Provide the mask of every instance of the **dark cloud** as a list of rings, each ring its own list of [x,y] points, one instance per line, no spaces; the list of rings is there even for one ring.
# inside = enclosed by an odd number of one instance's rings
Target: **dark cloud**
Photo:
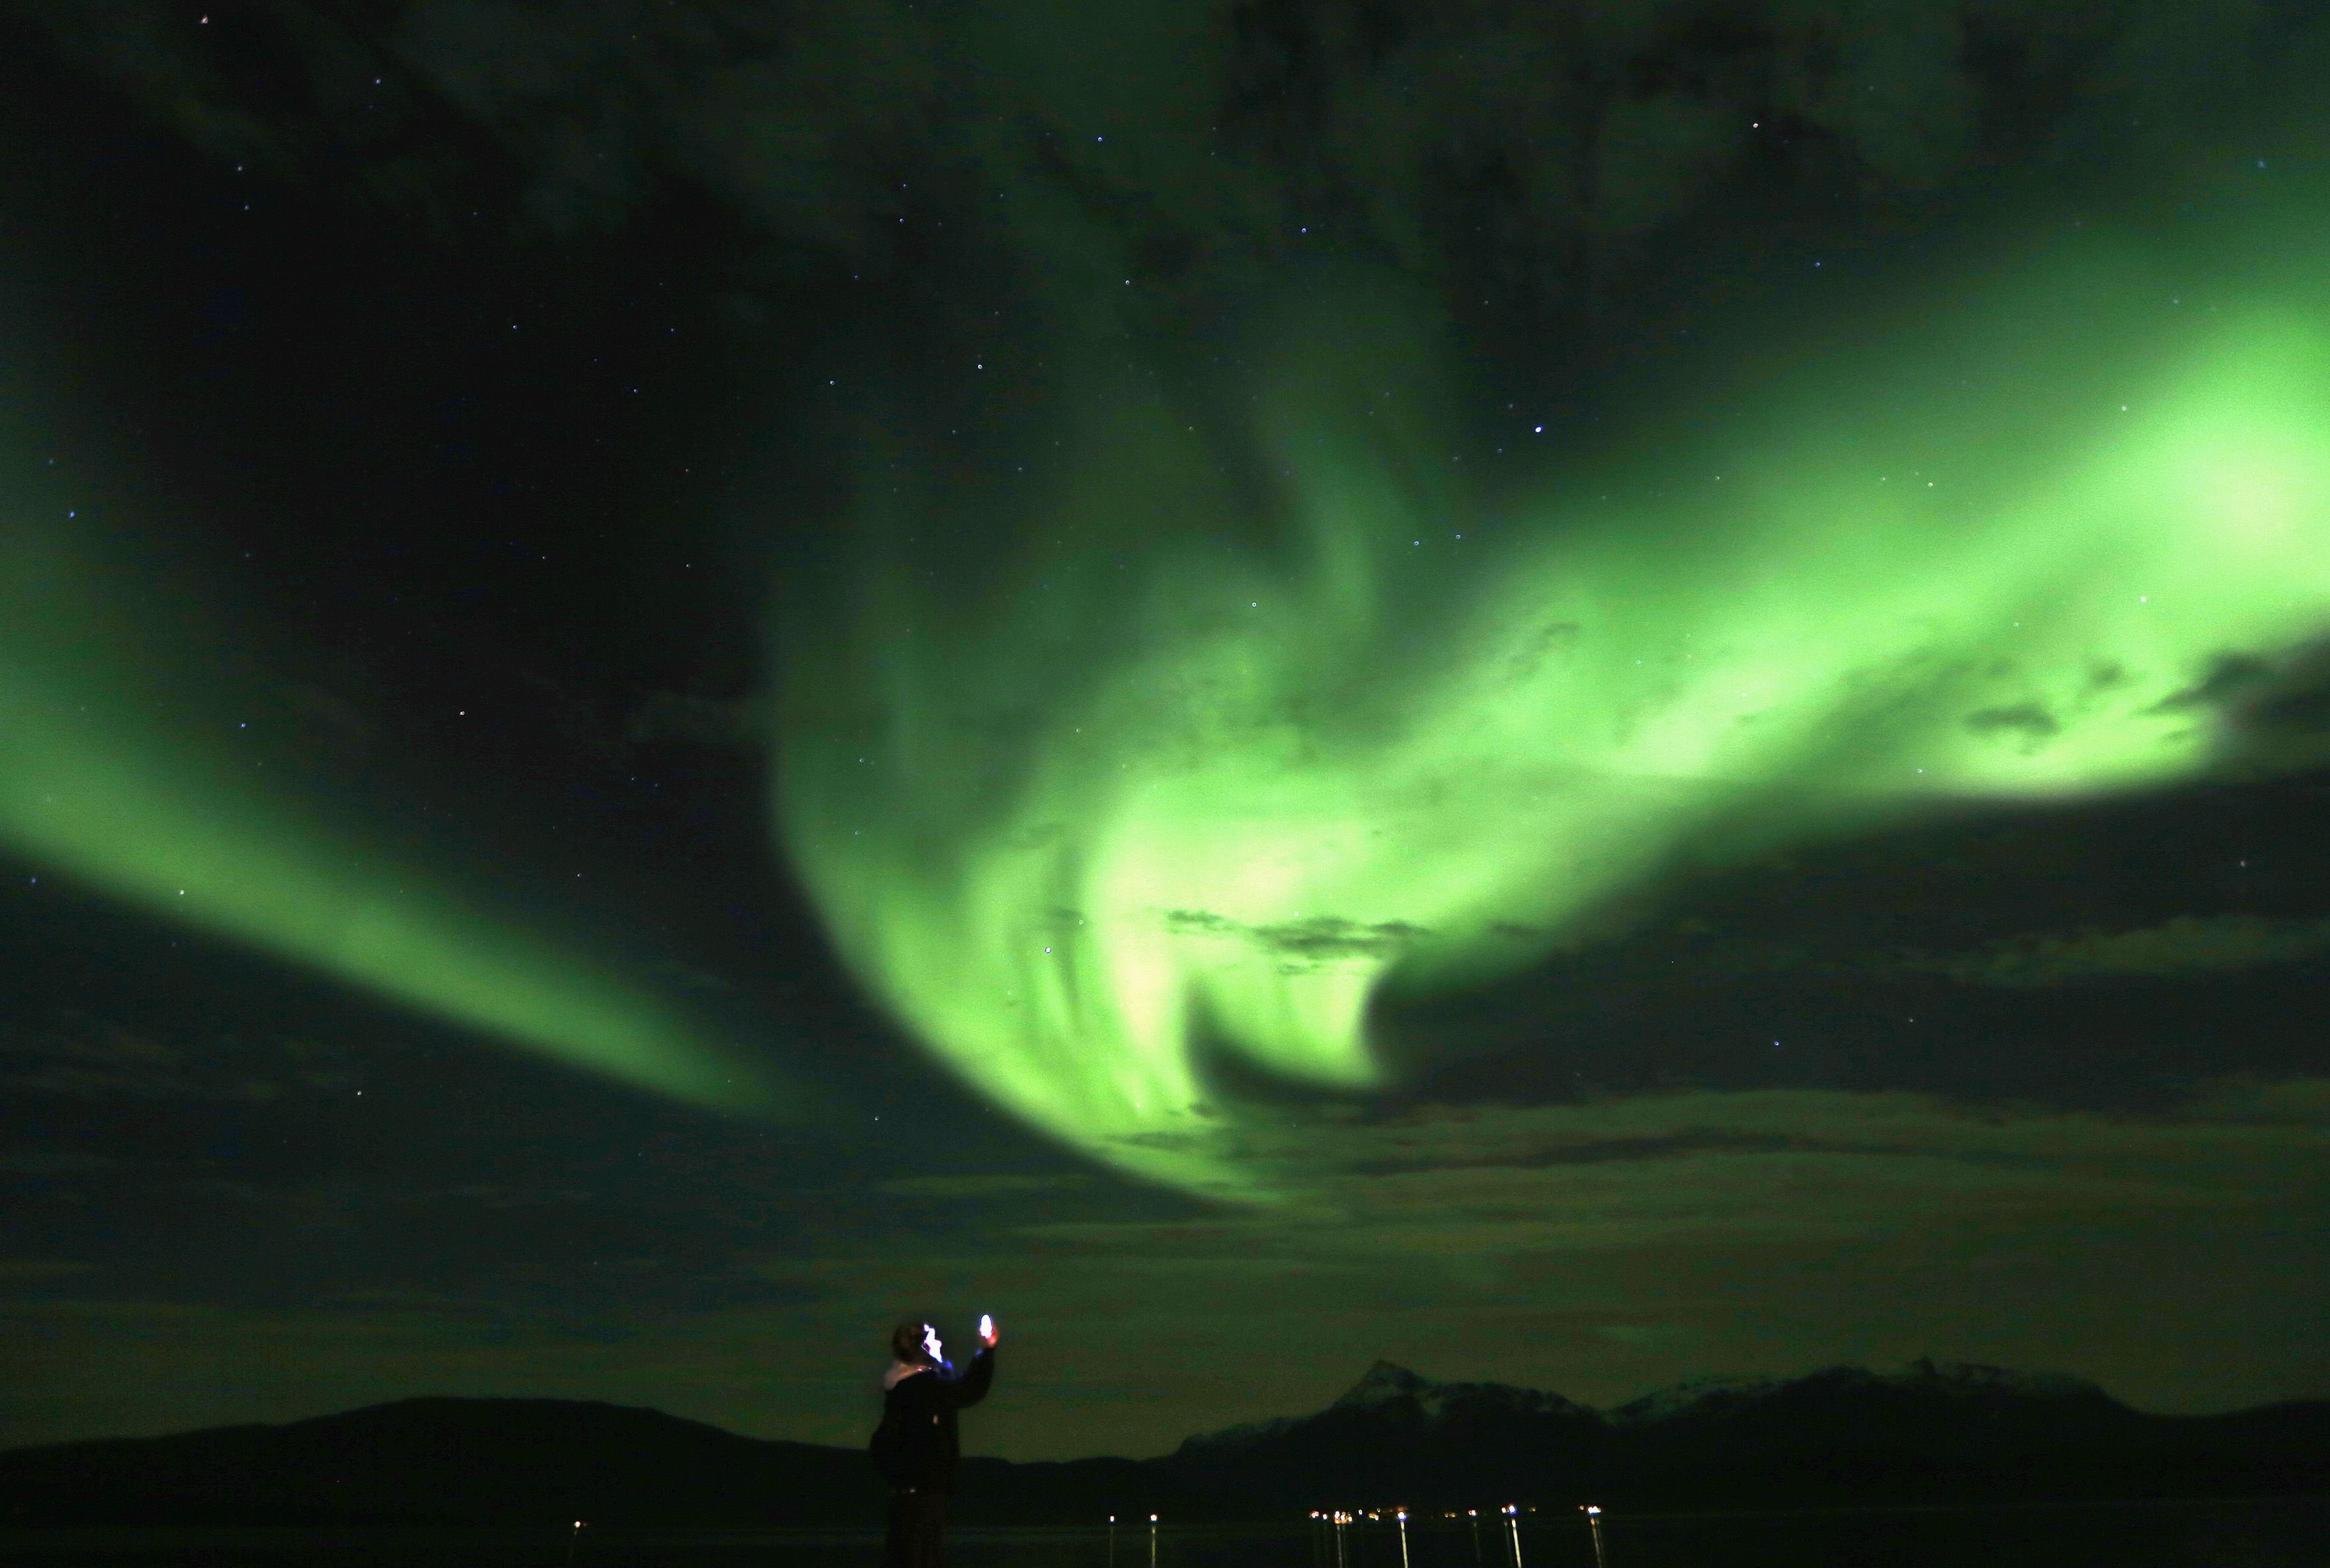
[[[880,1184],[880,1190],[892,1195],[951,1200],[981,1200],[1023,1195],[1067,1192],[1089,1186],[1094,1179],[1084,1173],[1059,1172],[1056,1173],[980,1173],[903,1177]]]
[[[1234,935],[1246,930],[1240,923],[1211,912],[1190,910],[1173,910],[1166,912],[1164,920],[1167,930],[1179,933],[1215,935]]]
[[[2330,919],[2290,919],[2243,913],[2207,916],[2182,915],[2137,928],[2021,934],[1996,940],[1968,952],[1943,956],[1914,949],[1856,951],[1824,943],[1727,939],[1695,950],[1691,962],[1696,975],[1739,978],[1812,973],[1869,982],[1937,976],[1965,986],[2031,989],[2133,979],[2191,981],[2304,962],[2330,951]]]
[[[2293,6],[2198,7],[2161,0],[2076,8],[2033,5],[1388,5],[1276,0],[1099,8],[623,0],[549,8],[514,0],[416,0],[359,10],[288,1],[223,8],[209,21],[156,0],[21,5],[70,49],[211,153],[415,208],[454,228],[481,203],[550,232],[614,226],[675,182],[711,191],[768,231],[866,266],[917,257],[940,191],[1037,269],[1069,310],[1114,310],[1099,285],[1131,270],[1208,289],[1325,236],[1435,277],[1560,295],[1592,288],[1660,230],[1710,202],[1921,193],[2019,154],[2092,158],[2108,147],[2143,156],[2300,73],[2322,39]]]
[[[1745,1134],[1697,1129],[1650,1138],[1598,1138],[1525,1150],[1502,1150],[1473,1162],[1495,1168],[1542,1168],[1546,1167],[1683,1157],[1708,1153],[1779,1152],[1793,1148],[1811,1152],[1823,1148],[1815,1140],[1794,1135]],[[1413,1156],[1404,1158],[1357,1162],[1351,1168],[1360,1176],[1386,1176],[1406,1171],[1454,1168],[1466,1161],[1436,1157]]]
[[[44,1148],[28,1148],[0,1151],[0,1174],[38,1176],[79,1176],[119,1169],[121,1161],[78,1150]]]
[[[1347,959],[1377,959],[1400,951],[1430,935],[1425,928],[1402,921],[1366,922],[1323,915],[1258,925],[1241,922],[1207,911],[1175,910],[1165,912],[1164,923],[1168,931],[1237,940],[1288,965],[1321,965]]]
[[[2022,704],[1981,710],[1967,716],[1965,727],[1978,735],[2004,732],[2020,734],[2034,743],[2052,737],[2060,728],[2060,721],[2041,704],[2030,702]]]
[[[357,1082],[349,1053],[326,1044],[294,1038],[257,1043],[231,1036],[213,1037],[194,1049],[166,1042],[128,1024],[73,1009],[60,1009],[39,1022],[0,1029],[0,1085],[13,1093],[91,1101],[176,1100],[274,1100],[287,1097],[342,1094],[352,1091]]]
[[[2213,660],[2205,676],[2194,685],[2172,694],[2156,704],[2156,711],[2167,713],[2198,708],[2223,709],[2271,685],[2278,673],[2270,662],[2250,655],[2222,654]]]
[[[2088,930],[2069,935],[2030,936],[1994,943],[1978,952],[1933,963],[1933,968],[1960,983],[2004,987],[2037,987],[2126,978],[2179,979],[2225,974],[2306,960],[2330,950],[2330,920],[2285,920],[2246,914],[2178,917],[2154,926],[2114,931]]]
[[[1267,949],[1292,956],[1327,959],[1349,957],[1376,957],[1397,951],[1429,934],[1425,928],[1406,921],[1358,922],[1336,917],[1319,916],[1247,928],[1252,938]]]
[[[1575,647],[1582,629],[1578,622],[1564,620],[1549,622],[1520,638],[1507,665],[1509,678],[1517,684],[1531,678],[1548,658],[1560,656]]]

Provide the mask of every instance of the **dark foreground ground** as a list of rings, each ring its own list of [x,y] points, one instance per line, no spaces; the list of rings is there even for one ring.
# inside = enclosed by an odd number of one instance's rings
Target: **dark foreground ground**
[[[2162,1504],[2057,1505],[1605,1516],[1600,1568],[2310,1568],[2330,1563],[2330,1498]],[[0,1562],[29,1568],[741,1568],[768,1564],[847,1568],[879,1563],[880,1537],[866,1531],[619,1532],[558,1530],[69,1530],[0,1532]],[[1331,1533],[1315,1526],[1160,1529],[1153,1538],[1145,1520],[1105,1528],[959,1530],[951,1557],[956,1568],[1402,1568],[1401,1540],[1389,1524],[1346,1530],[1339,1560]],[[1407,1568],[1515,1568],[1514,1544],[1497,1521],[1483,1518],[1476,1535],[1466,1521],[1412,1523],[1407,1543]],[[1582,1518],[1539,1516],[1523,1522],[1519,1541],[1520,1568],[1596,1568],[1596,1544]]]

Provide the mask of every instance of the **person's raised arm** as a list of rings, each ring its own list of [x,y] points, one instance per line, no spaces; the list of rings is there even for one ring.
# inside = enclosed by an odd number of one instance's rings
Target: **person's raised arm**
[[[988,1393],[994,1374],[995,1351],[999,1337],[990,1317],[982,1315],[980,1327],[980,1345],[963,1375],[951,1385],[952,1401],[959,1407],[967,1407],[980,1402]]]

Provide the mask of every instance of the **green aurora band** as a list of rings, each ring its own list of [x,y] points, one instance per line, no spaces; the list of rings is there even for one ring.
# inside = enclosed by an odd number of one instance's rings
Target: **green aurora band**
[[[161,916],[306,964],[397,1003],[566,1064],[697,1105],[775,1116],[792,1096],[748,1057],[717,1044],[651,993],[611,976],[602,957],[526,930],[503,906],[453,892],[448,881],[254,785],[253,758],[205,737],[232,728],[174,704],[147,672],[208,670],[212,690],[232,684],[185,625],[137,615],[102,587],[138,575],[70,526],[28,519],[29,497],[50,489],[26,480],[20,463],[0,525],[0,843],[30,860]]]
[[[1431,387],[1375,300],[1255,390],[1243,440],[1282,486],[1267,506],[1291,546],[1236,551],[1219,534],[1256,504],[1226,480],[1203,412],[1144,397],[1113,430],[1069,431],[1079,470],[1019,531],[1047,542],[990,594],[870,560],[854,605],[787,626],[776,805],[779,830],[844,956],[876,996],[964,1081],[1034,1127],[1137,1176],[1224,1197],[1269,1196],[1236,1157],[1238,1118],[1211,1100],[1202,1049],[1227,1049],[1287,1080],[1357,1091],[1379,1082],[1365,1034],[1372,997],[1460,986],[1538,961],[1615,900],[1670,872],[1959,804],[2070,798],[2165,785],[2229,761],[2232,689],[2281,668],[2330,627],[2330,316],[2318,284],[2278,281],[2182,288],[2164,264],[2094,242],[1896,332],[1872,328],[1849,351],[1769,348],[1739,390],[1664,411],[1630,456],[1558,460],[1532,500],[1469,499],[1435,420],[1415,413]],[[865,526],[899,539],[947,502],[892,492],[885,472]],[[1141,543],[1161,518],[1178,543]]]

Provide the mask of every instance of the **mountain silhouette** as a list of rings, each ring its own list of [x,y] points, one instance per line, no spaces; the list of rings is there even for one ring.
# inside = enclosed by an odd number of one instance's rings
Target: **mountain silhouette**
[[[1602,1412],[1547,1393],[1492,1384],[1438,1382],[1383,1361],[1320,1412],[1194,1436],[1160,1458],[1034,1463],[967,1459],[959,1516],[972,1523],[1069,1522],[1166,1510],[1176,1519],[1284,1517],[1324,1507],[1601,1506],[1624,1510],[2297,1495],[2330,1491],[2330,1402],[2290,1403],[2211,1417],[2134,1412],[2093,1384],[2066,1377],[1920,1360],[1893,1373],[1842,1366],[1789,1380],[1701,1379]],[[290,1423],[28,1448],[0,1453],[0,1525],[545,1524],[582,1517],[601,1525],[759,1525],[869,1524],[881,1516],[881,1487],[860,1450],[752,1439],[649,1410],[566,1401],[420,1398]]]
[[[1653,1508],[2299,1494],[2330,1488],[2330,1402],[2282,1404],[2221,1416],[2175,1417],[2136,1412],[2091,1384],[2064,1376],[1921,1360],[1895,1374],[1843,1366],[1790,1380],[1708,1379],[1660,1392],[1605,1412],[1544,1393],[1494,1384],[1438,1383],[1380,1362],[1343,1397],[1315,1415],[1190,1438],[1169,1460],[1186,1488],[1227,1501],[1302,1497],[1313,1507],[1395,1501],[1432,1507],[1541,1501]]]

